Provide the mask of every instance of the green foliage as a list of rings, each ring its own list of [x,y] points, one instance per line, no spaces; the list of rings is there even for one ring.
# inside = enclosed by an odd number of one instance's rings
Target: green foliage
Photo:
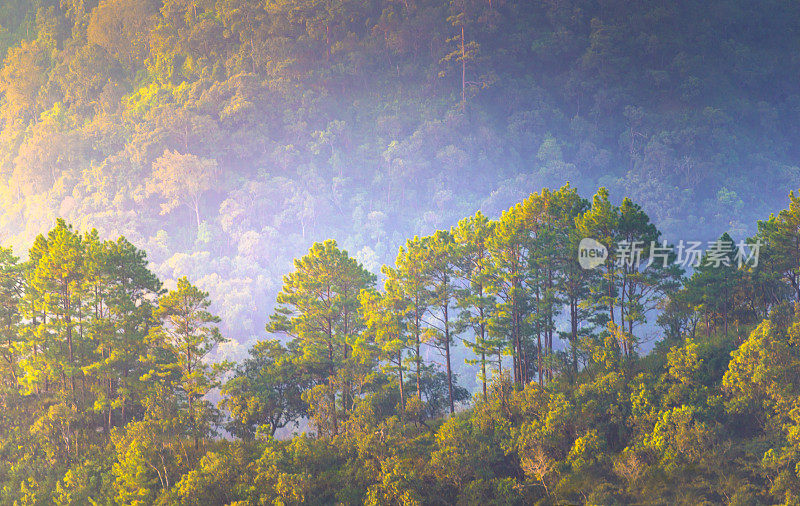
[[[766,8],[743,0],[723,0],[710,20],[704,2],[686,1],[666,7],[653,1],[624,5],[571,0],[565,2],[457,1],[399,2],[207,0],[5,0],[0,7],[0,193],[4,202],[0,223],[18,252],[58,215],[108,236],[124,234],[149,250],[155,271],[174,281],[184,273],[200,281],[236,325],[222,330],[243,342],[262,330],[265,319],[247,316],[248,292],[259,293],[252,302],[265,315],[280,287],[264,280],[280,278],[314,238],[335,237],[353,253],[362,251],[378,265],[392,259],[395,245],[416,231],[443,230],[477,209],[492,217],[540,186],[573,183],[583,192],[600,185],[631,196],[671,238],[687,223],[696,223],[704,240],[716,229],[745,233],[748,221],[768,212],[798,178],[793,81],[798,65],[790,50],[796,40],[798,11],[791,0],[772,1]],[[647,305],[638,298],[645,283],[636,281],[633,297],[619,295],[619,308],[638,326]],[[761,192],[750,191],[750,173],[760,174]],[[185,262],[208,253],[218,262]]]
[[[158,306],[154,313],[158,325],[152,328],[148,338],[154,343],[155,353],[159,355],[153,371],[146,376],[153,379],[158,378],[172,385],[181,402],[186,433],[194,439],[196,450],[201,439],[207,437],[213,430],[217,413],[213,405],[204,397],[214,388],[219,386],[218,378],[226,364],[208,364],[203,360],[215,346],[225,341],[215,324],[221,320],[207,311],[210,304],[208,294],[191,285],[187,278],[178,279],[177,287],[160,298]]]
[[[298,365],[285,347],[277,340],[265,340],[257,343],[250,351],[250,356],[235,369],[235,376],[226,382],[220,392],[225,396],[220,405],[227,409],[231,418],[227,428],[235,436],[245,439],[250,439],[256,436],[274,437],[275,431],[297,421],[303,416],[307,415],[307,408],[301,397],[302,393],[310,387],[311,382],[306,372]]]
[[[736,262],[743,253],[727,234],[713,243],[690,278],[680,286],[680,270],[608,261],[599,275],[575,269],[577,239],[583,231],[632,242],[661,237],[644,212],[628,198],[615,207],[601,188],[591,208],[570,186],[535,193],[493,221],[476,214],[453,229],[406,241],[393,267],[383,266],[383,290],[376,289],[376,277],[332,240],[314,244],[286,276],[267,330],[287,337],[259,341],[236,367],[214,354],[225,343],[208,294],[183,277],[167,292],[148,267],[145,254],[124,238],[104,242],[96,230],[81,234],[63,220],[36,239],[23,263],[8,249],[0,249],[0,478],[2,501],[12,504],[415,504],[650,503],[790,503],[800,497],[797,464],[800,458],[800,301],[794,301],[790,275],[775,276],[777,300],[755,296],[758,265]],[[476,362],[495,370],[470,400],[447,353],[465,338]],[[660,322],[670,330],[648,355],[637,354],[636,343],[650,305],[662,307],[665,302],[681,305]],[[582,331],[555,332],[559,312]],[[749,246],[779,229],[774,219],[764,224]],[[782,245],[765,241],[763,254],[774,263]],[[705,334],[679,320],[707,321]],[[314,432],[288,435],[289,426],[314,428]],[[215,436],[222,426],[236,439]],[[751,321],[759,314],[769,315],[756,326]]]

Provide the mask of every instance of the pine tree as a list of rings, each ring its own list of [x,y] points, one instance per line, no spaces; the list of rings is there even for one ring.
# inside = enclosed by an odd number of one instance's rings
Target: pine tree
[[[21,336],[18,327],[21,321],[21,317],[19,305],[24,293],[24,274],[23,267],[19,262],[19,258],[15,256],[10,248],[0,247],[0,360],[1,373],[3,385],[2,390],[14,390],[17,386],[17,378],[19,374],[17,349],[20,345]]]
[[[403,302],[407,312],[406,320],[413,344],[413,354],[412,359],[414,363],[417,400],[421,402],[422,384],[422,362],[421,347],[423,340],[423,328],[424,316],[431,306],[430,295],[426,289],[426,282],[424,261],[425,257],[425,247],[422,239],[416,236],[406,242],[405,246],[400,248],[395,261],[395,267],[384,266],[382,272],[386,279],[385,288],[390,297]]]
[[[187,434],[193,439],[195,448],[199,450],[199,444],[212,432],[217,413],[212,404],[203,398],[210,390],[219,386],[220,367],[209,365],[203,360],[215,346],[226,341],[215,324],[219,323],[220,319],[208,311],[211,304],[207,293],[190,284],[185,276],[177,281],[177,287],[160,298],[154,315],[159,325],[150,330],[149,339],[157,347],[163,348],[167,355],[169,361],[158,365],[162,375],[166,373],[172,376],[176,388],[184,405],[184,414],[187,424]]]
[[[95,349],[95,358],[92,364],[83,370],[95,379],[96,400],[95,409],[105,410],[105,424],[108,431],[114,425],[123,425],[128,417],[141,414],[146,387],[139,378],[146,372],[144,364],[148,353],[146,336],[153,325],[151,321],[161,289],[161,283],[149,269],[144,251],[138,249],[122,236],[115,241],[99,242],[96,231],[85,234],[86,254],[86,296],[89,313],[86,332]]]
[[[513,361],[513,375],[515,383],[519,385],[526,383],[530,377],[532,354],[528,340],[530,330],[528,317],[530,313],[532,293],[528,288],[529,282],[530,234],[526,227],[522,206],[518,205],[503,213],[494,226],[494,233],[488,241],[489,260],[487,264],[488,290],[498,300],[497,309],[490,320],[493,334],[507,336],[508,348],[512,351]]]
[[[796,301],[800,302],[800,195],[792,191],[789,195],[789,207],[779,212],[777,216],[772,216],[760,225],[760,235],[765,241],[765,260],[770,269],[781,274],[784,280],[791,286]]]
[[[609,191],[605,188],[600,188],[593,198],[591,208],[576,219],[576,227],[581,238],[591,238],[603,244],[608,250],[608,256],[603,264],[598,267],[600,275],[599,282],[592,286],[588,303],[597,310],[606,309],[608,314],[603,318],[596,318],[596,324],[604,326],[607,321],[615,323],[620,319],[615,317],[615,307],[619,302],[619,284],[616,260],[620,216],[619,208],[611,204],[609,200]]]
[[[360,296],[361,313],[367,328],[367,332],[370,336],[369,342],[379,350],[380,357],[385,364],[384,370],[389,374],[396,373],[400,399],[400,416],[404,416],[406,404],[406,397],[404,372],[408,370],[405,355],[414,349],[413,343],[410,338],[406,319],[408,314],[403,299],[394,298],[395,292],[389,291],[382,294],[374,290],[363,290]]]
[[[728,337],[729,317],[734,308],[735,287],[740,282],[742,275],[736,259],[736,246],[729,234],[724,233],[719,239],[712,241],[703,256],[699,265],[686,283],[686,290],[689,298],[702,308],[705,314],[707,335],[711,333],[711,319],[716,316],[721,316],[724,334]]]
[[[451,348],[453,344],[453,319],[451,313],[455,300],[456,256],[457,252],[452,234],[446,231],[437,231],[434,235],[425,238],[424,242],[426,250],[424,261],[430,304],[427,321],[429,333],[433,344],[442,351],[444,355],[447,380],[449,407],[451,415],[455,412],[454,401],[453,376],[451,360]]]
[[[82,360],[87,343],[83,341],[81,301],[84,277],[84,247],[81,237],[62,220],[58,220],[55,227],[46,236],[39,236],[30,254],[27,282],[30,288],[22,305],[24,318],[28,323],[25,357],[22,362],[23,374],[21,381],[27,390],[55,396],[54,400],[76,407],[80,399],[76,389],[81,386],[82,366],[88,364]]]
[[[493,233],[493,222],[479,212],[473,216],[462,220],[451,231],[458,249],[456,266],[457,272],[462,281],[462,286],[456,291],[457,307],[461,310],[457,324],[460,333],[468,329],[474,334],[474,338],[464,338],[464,342],[478,358],[477,362],[480,366],[479,379],[482,384],[483,398],[487,398],[487,384],[489,380],[487,369],[492,355],[497,355],[497,367],[501,368],[502,362],[503,340],[489,334],[489,323],[495,309],[495,301],[487,289],[487,273],[489,257],[487,242]],[[475,363],[477,361],[467,359],[467,363]]]
[[[285,333],[293,339],[308,369],[316,376],[318,385],[325,383],[328,399],[326,409],[330,414],[329,423],[334,434],[338,433],[337,392],[342,391],[341,400],[345,411],[354,402],[347,382],[352,371],[344,370],[345,384],[339,386],[340,372],[348,365],[352,365],[352,346],[363,327],[359,314],[359,295],[361,290],[374,287],[375,277],[337,246],[335,241],[329,240],[322,243],[314,243],[306,256],[295,261],[295,271],[285,276],[283,288],[278,296],[278,306],[267,327],[267,331]]]

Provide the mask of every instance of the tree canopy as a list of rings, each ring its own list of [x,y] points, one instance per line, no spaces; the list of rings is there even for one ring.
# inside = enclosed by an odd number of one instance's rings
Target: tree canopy
[[[796,472],[800,347],[800,305],[793,283],[791,259],[783,257],[791,208],[760,223],[756,236],[735,243],[727,232],[704,247],[688,277],[680,266],[681,247],[667,244],[642,208],[627,198],[616,205],[600,187],[590,204],[568,185],[557,190],[543,189],[491,220],[479,212],[444,230],[406,240],[392,265],[383,265],[381,281],[333,240],[314,243],[284,278],[267,332],[238,363],[221,360],[217,350],[226,344],[208,294],[182,277],[167,290],[149,268],[145,254],[124,238],[104,241],[96,230],[81,233],[62,219],[35,240],[23,262],[9,249],[0,249],[0,451],[0,499],[8,504],[426,504],[438,501],[469,504],[652,503],[792,503],[800,487]],[[590,233],[615,253],[595,269],[577,268],[580,239]],[[461,361],[479,366],[475,384],[459,372]],[[643,344],[653,323],[662,330],[651,352]]]

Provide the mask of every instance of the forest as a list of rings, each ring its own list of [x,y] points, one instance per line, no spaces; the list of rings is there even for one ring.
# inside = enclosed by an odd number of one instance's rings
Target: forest
[[[754,234],[756,220],[778,211],[789,190],[799,188],[800,97],[796,84],[800,61],[794,57],[800,24],[800,6],[794,1],[695,0],[626,2],[595,0],[2,0],[0,14],[0,242],[25,252],[35,237],[61,217],[83,230],[95,228],[105,237],[124,236],[147,251],[155,273],[172,284],[185,274],[210,295],[225,334],[234,338],[219,350],[220,358],[241,359],[263,331],[284,275],[312,243],[334,238],[374,273],[391,260],[406,238],[449,227],[480,209],[490,218],[544,187],[559,188],[568,181],[586,196],[605,186],[618,201],[625,195],[639,202],[672,242],[690,224],[698,240],[709,241],[728,230],[737,240]]]
[[[96,230],[80,233],[60,218],[53,229],[36,237],[24,262],[9,249],[0,250],[0,428],[0,501],[4,504],[236,505],[279,504],[793,504],[800,500],[800,255],[800,197],[790,193],[789,208],[758,223],[758,234],[736,244],[727,232],[710,242],[687,276],[680,263],[681,249],[668,245],[642,208],[627,197],[617,206],[602,187],[589,202],[568,184],[557,190],[542,189],[491,220],[479,212],[448,229],[408,239],[379,278],[331,240],[315,243],[284,278],[265,331],[284,338],[259,340],[239,362],[205,360],[224,340],[207,294],[183,278],[169,291],[148,267],[145,253],[123,237],[104,241]],[[478,365],[480,388],[471,395],[455,374],[453,348],[459,341],[471,351],[465,360]],[[610,252],[594,269],[581,268],[579,254],[582,238],[597,238]],[[640,329],[654,311],[662,334],[651,353],[641,353]],[[278,429],[306,426],[289,437],[276,437]]]
[[[800,192],[800,92],[797,87],[800,4],[789,0],[641,0],[1,0],[0,19],[0,505],[580,504],[800,504]],[[582,263],[585,239],[606,252],[591,268]]]

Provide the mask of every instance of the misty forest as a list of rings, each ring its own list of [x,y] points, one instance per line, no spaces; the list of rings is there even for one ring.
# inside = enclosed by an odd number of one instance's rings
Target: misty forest
[[[0,505],[257,505],[800,504],[800,3],[787,0],[642,0],[1,0],[0,13]]]

